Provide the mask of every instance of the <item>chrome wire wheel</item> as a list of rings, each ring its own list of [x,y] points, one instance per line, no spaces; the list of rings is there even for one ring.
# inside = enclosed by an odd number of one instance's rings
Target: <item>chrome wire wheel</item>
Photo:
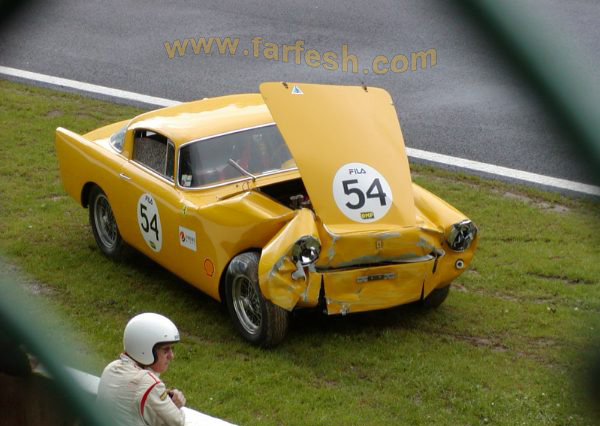
[[[99,238],[104,246],[109,250],[113,249],[117,244],[119,238],[117,225],[111,208],[107,198],[104,194],[99,194],[96,198],[93,208],[93,212],[96,225],[96,230]]]
[[[232,294],[232,300],[234,309],[240,324],[249,334],[254,335],[259,331],[262,323],[262,317],[260,296],[254,284],[245,276],[239,275],[233,279]]]
[[[266,299],[263,295],[259,284],[258,273],[260,254],[253,251],[241,253],[233,258],[227,268],[224,291],[228,310],[234,324],[241,336],[251,344],[265,348],[275,346],[283,340],[288,326],[289,312]]]

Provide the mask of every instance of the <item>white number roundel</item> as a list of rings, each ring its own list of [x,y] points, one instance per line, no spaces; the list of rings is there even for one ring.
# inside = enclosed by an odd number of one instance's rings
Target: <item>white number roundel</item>
[[[393,199],[391,189],[385,178],[373,168],[363,163],[349,163],[342,166],[337,172],[333,181],[333,194],[337,206],[344,215],[355,222],[366,223],[374,222],[385,216],[392,204]]]
[[[162,229],[157,205],[151,194],[145,193],[139,198],[137,208],[137,218],[141,233],[144,239],[148,245],[153,251],[158,252],[161,250],[162,242]]]

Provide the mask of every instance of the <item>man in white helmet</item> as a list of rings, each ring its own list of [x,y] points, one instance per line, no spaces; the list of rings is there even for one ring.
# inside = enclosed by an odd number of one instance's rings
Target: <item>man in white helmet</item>
[[[98,401],[115,419],[121,426],[183,426],[185,419],[182,409],[186,401],[183,393],[177,390],[168,391],[160,378],[160,374],[165,372],[174,356],[172,346],[180,340],[177,328],[167,317],[152,313],[145,313],[136,316],[129,321],[125,329],[123,339],[124,351],[117,360],[110,363],[104,370],[101,377],[98,392]]]

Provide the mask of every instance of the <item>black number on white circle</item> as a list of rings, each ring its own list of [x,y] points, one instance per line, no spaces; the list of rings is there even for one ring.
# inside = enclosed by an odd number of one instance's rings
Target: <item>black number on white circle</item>
[[[150,230],[154,231],[157,240],[159,240],[159,233],[157,225],[157,217],[155,213],[150,220],[148,218],[146,214],[147,207],[143,204],[140,204],[140,214],[144,222],[141,225],[144,232],[148,232]]]
[[[369,188],[366,193],[367,198],[379,198],[379,199],[381,206],[385,206],[386,204],[386,195],[383,190],[383,189],[379,180],[379,178],[375,178],[373,182]],[[378,192],[373,192],[376,190]]]
[[[144,232],[148,232],[149,230],[149,222],[146,214],[145,213],[145,212],[147,209],[146,205],[142,204],[140,204],[140,214],[142,218],[145,221],[141,225]]]
[[[365,205],[365,196],[362,191],[358,188],[350,188],[350,184],[351,185],[358,183],[358,179],[354,179],[350,180],[346,180],[342,181],[343,189],[345,194],[348,195],[354,194],[358,197],[358,201],[355,205],[349,202],[345,203],[347,207],[351,209],[358,209]]]
[[[367,199],[372,199],[374,198],[379,199],[381,206],[386,206],[386,195],[380,183],[379,178],[375,178],[366,192],[366,196],[360,188],[352,187],[350,186],[358,183],[358,179],[346,180],[342,181],[343,188],[345,195],[356,195],[358,198],[356,203],[346,202],[346,206],[351,209],[359,209],[363,207]]]

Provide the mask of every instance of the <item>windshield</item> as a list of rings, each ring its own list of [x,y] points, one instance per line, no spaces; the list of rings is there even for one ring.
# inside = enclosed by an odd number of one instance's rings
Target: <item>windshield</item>
[[[189,143],[180,147],[178,180],[180,187],[193,188],[238,179],[242,177],[257,176],[267,173],[271,173],[297,167],[280,133],[274,124],[260,127],[244,130]]]
[[[111,136],[110,141],[112,146],[120,153],[123,149],[124,142],[126,130],[127,130],[127,126],[123,126],[120,130]]]

